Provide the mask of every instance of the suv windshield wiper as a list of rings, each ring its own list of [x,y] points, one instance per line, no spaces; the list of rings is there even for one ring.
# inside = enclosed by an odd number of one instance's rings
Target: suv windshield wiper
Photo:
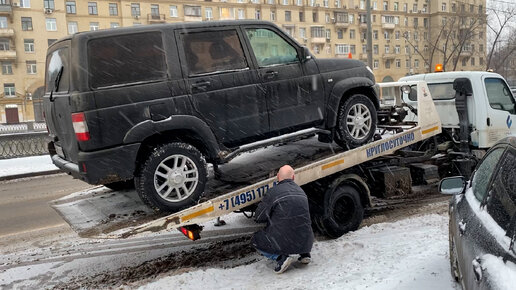
[[[59,89],[59,86],[61,78],[63,72],[64,66],[61,66],[61,67],[58,73],[54,82],[54,88],[51,92],[49,98],[50,101],[52,102],[56,99],[53,97],[53,93]]]

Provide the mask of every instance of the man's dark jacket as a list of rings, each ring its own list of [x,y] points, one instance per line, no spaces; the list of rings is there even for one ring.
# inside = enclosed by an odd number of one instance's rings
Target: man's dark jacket
[[[314,238],[311,226],[311,221],[309,211],[308,199],[304,191],[290,179],[284,179],[268,191],[256,210],[256,222],[263,222],[267,223],[266,227],[253,235],[253,245],[258,249],[271,254],[295,254],[310,253],[313,243]]]

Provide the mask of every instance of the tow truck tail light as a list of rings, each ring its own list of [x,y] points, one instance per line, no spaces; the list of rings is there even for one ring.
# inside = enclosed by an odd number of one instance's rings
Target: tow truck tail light
[[[186,237],[193,241],[200,239],[200,232],[202,231],[202,227],[198,225],[194,224],[195,225],[189,225],[182,227],[181,226],[178,230],[183,233]]]
[[[80,112],[82,113],[73,113],[72,116],[72,122],[74,130],[76,135],[76,139],[79,141],[86,141],[90,140],[90,136],[89,132],[84,113]]]

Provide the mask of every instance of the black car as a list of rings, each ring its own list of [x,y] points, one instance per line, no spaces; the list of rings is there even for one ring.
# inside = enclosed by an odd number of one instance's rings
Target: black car
[[[335,141],[348,149],[370,142],[376,130],[376,114],[379,104],[374,88],[375,82],[372,71],[360,61],[347,59],[316,59],[303,47],[274,24],[262,21],[221,21],[140,26],[74,34],[55,42],[48,50],[44,109],[51,140],[49,150],[53,161],[59,168],[86,182],[115,188],[133,180],[141,198],[155,209],[176,211],[196,203],[203,192],[207,177],[206,161],[216,165],[226,162],[240,146],[313,127],[321,131],[320,140],[327,142]]]
[[[451,274],[456,280],[461,283],[464,289],[516,289],[516,252],[515,248],[516,232],[516,137],[512,136],[500,141],[488,151],[474,172],[471,181],[467,182],[463,177],[453,177],[442,179],[440,186],[440,192],[447,194],[454,194],[450,203],[450,220],[449,229]]]

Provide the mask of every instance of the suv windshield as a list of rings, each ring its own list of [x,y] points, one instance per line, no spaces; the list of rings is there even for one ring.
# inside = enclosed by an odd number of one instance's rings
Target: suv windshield
[[[69,70],[68,47],[61,47],[48,54],[47,59],[46,85],[46,92],[50,92],[56,88],[55,82],[57,77],[62,69],[61,76],[57,92],[68,92],[69,88]]]

